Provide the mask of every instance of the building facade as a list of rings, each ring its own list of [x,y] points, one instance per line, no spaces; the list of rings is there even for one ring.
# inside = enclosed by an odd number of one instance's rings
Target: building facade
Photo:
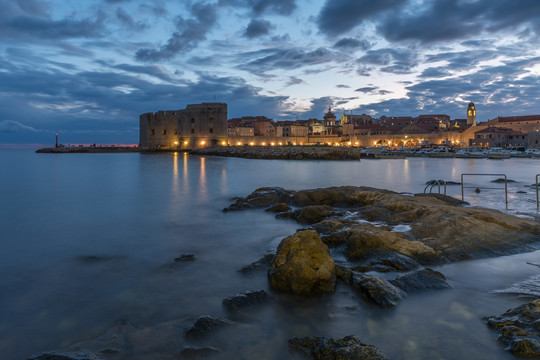
[[[139,146],[143,148],[195,148],[221,144],[226,145],[228,136],[227,125],[227,104],[223,103],[203,103],[199,104],[189,104],[184,110],[164,111],[159,111],[155,113],[149,113],[141,114],[139,119],[140,123],[140,133]]]

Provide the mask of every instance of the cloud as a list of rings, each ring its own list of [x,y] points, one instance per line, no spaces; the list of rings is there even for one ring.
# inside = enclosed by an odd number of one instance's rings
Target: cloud
[[[302,67],[309,66],[331,62],[336,59],[335,54],[322,47],[312,51],[306,51],[296,48],[274,48],[240,54],[238,56],[239,59],[253,59],[238,66],[239,69],[245,70],[260,76],[264,76],[267,72],[280,69],[287,70],[297,69]]]
[[[362,66],[369,65],[374,65],[379,66],[379,70],[385,72],[397,74],[404,74],[411,73],[413,68],[417,66],[418,62],[417,56],[419,56],[414,49],[401,49],[383,48],[385,49],[370,50],[363,56],[358,59],[358,63]]]
[[[191,7],[191,12],[194,18],[186,19],[182,17],[177,17],[176,26],[177,31],[173,33],[165,45],[163,45],[158,49],[153,49],[147,48],[139,49],[136,53],[136,60],[148,62],[155,61],[159,61],[172,58],[181,52],[187,52],[197,47],[200,42],[206,39],[206,35],[213,27],[217,19],[217,6],[214,4],[206,4],[196,3]]]
[[[366,40],[364,39],[360,40],[352,38],[343,38],[335,43],[333,46],[334,48],[353,49],[367,50],[371,48],[373,45]]]
[[[353,91],[357,92],[370,93],[371,93],[378,89],[377,87],[361,87],[363,88],[359,88]]]
[[[306,83],[303,80],[293,76],[289,78],[289,81],[288,81],[286,86],[289,86],[301,84]]]
[[[116,16],[120,21],[123,25],[131,29],[136,29],[137,25],[133,19],[126,11],[119,7],[116,11]]]
[[[337,87],[335,88],[350,88],[350,87],[349,85],[339,84],[335,86]]]
[[[337,36],[351,30],[365,21],[381,13],[391,9],[398,13],[400,6],[406,2],[406,0],[379,0],[375,1],[371,0],[327,0],[317,17],[316,22],[321,32],[329,36]]]
[[[245,30],[244,35],[246,37],[250,39],[251,39],[265,35],[269,34],[270,30],[274,27],[273,26],[269,21],[264,20],[252,19]]]
[[[261,15],[267,13],[272,13],[285,16],[290,15],[294,12],[297,7],[295,0],[220,0],[218,5],[225,6],[229,6],[242,7],[249,8],[254,15]]]
[[[24,15],[13,17],[1,22],[0,29],[0,38],[6,38],[10,40],[25,38],[36,39],[51,39],[88,38],[94,38],[103,36],[105,32],[105,28],[104,23],[105,17],[103,13],[98,13],[95,18],[85,18],[81,19],[67,18],[60,20],[53,20],[45,18]]]
[[[9,133],[30,132],[38,132],[38,130],[33,127],[26,125],[23,124],[17,121],[9,120],[3,120],[5,121],[0,121],[0,133]]]

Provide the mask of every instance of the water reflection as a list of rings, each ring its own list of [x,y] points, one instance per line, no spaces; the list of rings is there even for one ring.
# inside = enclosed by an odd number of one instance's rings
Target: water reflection
[[[183,183],[184,187],[183,189],[184,193],[189,193],[189,180],[188,163],[189,157],[187,152],[184,152],[183,155]]]
[[[207,183],[206,174],[206,158],[204,157],[200,157],[200,166],[199,189],[200,195],[206,198],[208,195]]]
[[[178,196],[179,192],[179,184],[180,178],[179,180],[178,160],[178,152],[174,152],[173,159],[173,172],[172,191],[173,195]]]

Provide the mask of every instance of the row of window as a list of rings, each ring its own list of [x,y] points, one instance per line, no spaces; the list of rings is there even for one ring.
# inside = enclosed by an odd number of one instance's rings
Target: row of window
[[[151,129],[151,135],[154,136],[156,135],[155,130],[156,129]],[[167,135],[167,129],[163,129],[162,131],[162,135]],[[212,134],[214,133],[214,129],[213,128],[209,128],[209,133]],[[178,130],[176,129],[174,129],[173,133],[174,135],[178,135]],[[195,130],[193,127],[191,130],[191,134],[195,134]]]

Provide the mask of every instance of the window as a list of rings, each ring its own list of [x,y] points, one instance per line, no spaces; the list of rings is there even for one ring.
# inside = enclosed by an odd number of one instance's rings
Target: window
[[[213,128],[209,128],[209,133],[213,133]]]
[[[194,134],[195,133],[195,129],[192,128],[191,130],[191,134]]]
[[[174,131],[174,135],[178,135],[178,131],[176,128]]]
[[[155,129],[151,129],[151,135],[154,136],[155,134]]]
[[[162,134],[165,135],[167,134],[167,130],[165,129],[163,129]]]
[[[195,120],[194,118],[191,118],[191,123],[194,124]]]

